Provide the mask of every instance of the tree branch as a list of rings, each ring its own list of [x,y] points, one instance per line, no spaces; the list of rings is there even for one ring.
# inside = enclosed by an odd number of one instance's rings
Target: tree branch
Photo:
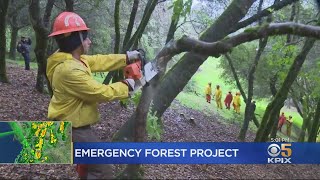
[[[119,53],[120,45],[120,36],[119,19],[119,13],[121,0],[116,0],[114,13],[114,17],[115,31],[115,41],[114,52],[115,54]]]
[[[170,51],[177,53],[188,51],[216,57],[218,57],[222,54],[226,53],[234,47],[239,45],[243,43],[270,36],[289,34],[293,34],[296,35],[309,37],[320,38],[320,27],[316,26],[306,25],[295,23],[289,22],[291,23],[272,23],[268,25],[260,27],[251,28],[242,33],[229,38],[226,38],[220,41],[209,43],[201,41],[185,36],[180,39],[176,41],[176,45],[173,45]]]
[[[279,2],[278,2],[271,6],[263,10],[259,13],[247,19],[237,23],[234,27],[229,33],[232,33],[236,31],[249,25],[261,18],[269,15],[274,11],[278,10],[288,5],[294,3],[292,2],[296,2],[299,0],[284,0]]]
[[[149,0],[146,6],[143,17],[138,27],[138,28],[132,37],[125,46],[125,48],[123,49],[127,50],[131,48],[141,37],[148,23],[153,11],[154,11],[155,8],[157,3],[157,0]]]
[[[52,10],[52,9],[54,5],[55,0],[48,0],[47,5],[46,3],[46,8],[43,18],[44,27],[47,28],[49,27],[49,23]]]
[[[231,57],[227,54],[225,54],[225,56],[231,69],[231,71],[233,75],[236,82],[238,88],[244,100],[244,102],[247,102],[247,99],[246,94],[244,90],[241,85],[240,80],[237,73],[236,74],[236,70],[233,64]]]
[[[130,18],[127,29],[123,42],[122,52],[123,50],[123,52],[127,50],[125,49],[124,49],[126,44],[129,40],[131,36],[134,24],[135,18],[137,13],[139,2],[139,0],[134,0],[131,13],[130,16]]]

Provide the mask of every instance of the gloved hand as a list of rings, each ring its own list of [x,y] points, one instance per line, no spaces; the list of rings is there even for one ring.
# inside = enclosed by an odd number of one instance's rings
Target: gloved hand
[[[126,52],[127,58],[127,64],[129,64],[133,63],[137,60],[139,60],[140,54],[140,52],[136,50],[132,51],[128,51]]]
[[[134,91],[135,85],[135,81],[132,79],[125,79],[123,82],[127,84],[129,88],[129,92],[130,92]]]

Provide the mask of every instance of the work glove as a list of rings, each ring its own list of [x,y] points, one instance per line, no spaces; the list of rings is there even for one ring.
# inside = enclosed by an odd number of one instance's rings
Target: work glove
[[[127,58],[126,60],[127,64],[130,64],[135,62],[140,59],[140,52],[136,50],[132,51],[127,51],[126,54]]]
[[[122,81],[123,83],[127,84],[127,85],[129,89],[129,97],[130,97],[134,94],[135,86],[136,83],[135,82],[133,79],[126,79]]]
[[[135,81],[132,79],[125,79],[127,86],[128,84],[129,90],[130,91],[134,91],[135,85]]]

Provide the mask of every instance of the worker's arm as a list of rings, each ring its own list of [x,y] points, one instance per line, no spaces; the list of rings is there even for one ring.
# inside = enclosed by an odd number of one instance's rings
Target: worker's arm
[[[82,55],[81,58],[84,62],[87,61],[88,65],[89,65],[92,72],[102,72],[111,71],[125,67],[127,65],[126,60],[126,55],[124,54],[116,54],[102,55],[98,54],[96,55]]]
[[[63,77],[64,77],[62,81],[64,89],[65,89],[66,93],[70,94],[78,98],[88,102],[103,102],[110,101],[118,99],[123,99],[128,97],[128,91],[129,91],[128,87],[125,83],[119,82],[108,85],[105,85],[98,82],[84,70],[77,68],[75,68],[70,71],[65,73]]]

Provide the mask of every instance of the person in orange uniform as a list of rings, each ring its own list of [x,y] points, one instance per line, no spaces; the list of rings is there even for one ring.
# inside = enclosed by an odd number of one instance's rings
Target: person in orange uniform
[[[282,127],[285,122],[286,122],[286,118],[284,113],[283,111],[280,117],[279,116],[278,125],[278,131],[279,129],[281,133],[281,131]]]
[[[224,101],[226,108],[227,109],[231,110],[230,109],[230,105],[233,99],[232,92],[231,94],[230,90],[226,96],[226,97]]]
[[[219,85],[217,85],[216,88],[215,95],[215,99],[217,106],[218,110],[219,108],[222,109],[222,104],[221,100],[222,96],[222,92]]]
[[[292,116],[288,116],[290,117],[286,120],[287,130],[287,136],[290,137],[291,136],[291,132],[293,121]]]
[[[209,103],[211,103],[211,99],[212,91],[211,86],[211,82],[207,84],[209,85],[206,87],[205,95],[206,93],[206,101]]]
[[[239,92],[237,92],[235,98],[234,96],[233,102],[235,110],[236,113],[240,114],[241,99],[240,98],[241,93]]]
[[[98,103],[124,99],[129,97],[129,91],[134,90],[135,82],[133,79],[127,79],[122,81],[107,85],[98,82],[92,77],[92,72],[101,72],[110,71],[122,68],[138,59],[139,55],[139,51],[131,51],[124,54],[94,55],[86,55],[90,47],[91,42],[88,36],[89,29],[83,20],[78,14],[71,12],[62,12],[56,18],[53,25],[53,30],[49,37],[54,37],[60,49],[48,57],[46,74],[52,88],[53,94],[48,107],[48,118],[52,120],[67,121],[72,121],[72,136],[73,142],[100,142],[99,138],[95,133],[91,126],[99,121]],[[112,166],[103,164],[94,164],[86,165],[77,165],[77,171],[81,179],[108,179],[112,178]]]

